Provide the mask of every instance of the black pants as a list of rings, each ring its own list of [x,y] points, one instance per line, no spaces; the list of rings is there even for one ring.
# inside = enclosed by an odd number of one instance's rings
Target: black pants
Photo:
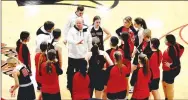
[[[173,84],[174,82],[175,77],[178,75],[179,75],[181,68],[182,67],[176,67],[178,68],[168,71],[163,71],[163,79],[162,80],[169,84]]]
[[[90,72],[93,70],[89,71],[90,83],[90,89],[91,89],[90,93],[90,97],[92,98],[94,89],[98,91],[102,91],[104,88],[104,79],[105,71],[104,70],[100,70],[96,72]]]
[[[125,91],[127,90],[115,93],[107,93],[107,98],[112,100],[117,99],[125,99],[127,91]]]
[[[79,71],[80,64],[81,63],[79,62],[85,58],[78,59],[74,59],[69,57],[68,60],[68,66],[66,74],[67,74],[67,87],[72,94],[71,90],[72,92],[72,84],[73,76],[75,72]]]
[[[34,86],[32,85],[25,87],[19,87],[17,98],[17,100],[35,100],[36,96],[35,95]]]
[[[61,100],[61,97],[60,92],[56,94],[42,93],[42,96],[43,100]]]

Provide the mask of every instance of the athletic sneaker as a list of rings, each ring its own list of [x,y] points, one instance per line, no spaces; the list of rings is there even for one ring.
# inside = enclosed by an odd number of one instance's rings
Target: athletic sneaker
[[[129,89],[129,93],[133,93],[134,87],[132,87]]]

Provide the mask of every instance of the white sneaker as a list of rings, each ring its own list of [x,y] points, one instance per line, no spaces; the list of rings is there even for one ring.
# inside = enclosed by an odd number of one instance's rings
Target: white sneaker
[[[129,93],[133,93],[134,87],[132,87],[129,89]]]

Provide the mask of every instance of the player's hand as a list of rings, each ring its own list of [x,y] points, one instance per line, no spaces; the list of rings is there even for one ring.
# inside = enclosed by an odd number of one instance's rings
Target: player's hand
[[[81,40],[81,41],[77,43],[77,45],[82,44],[83,44],[83,40]]]
[[[167,67],[171,67],[169,66],[173,63],[165,62],[165,64]]]
[[[65,39],[63,42],[66,46],[67,42]]]

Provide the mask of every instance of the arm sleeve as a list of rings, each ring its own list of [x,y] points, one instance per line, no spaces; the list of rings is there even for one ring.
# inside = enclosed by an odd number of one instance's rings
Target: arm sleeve
[[[64,34],[64,40],[67,40],[67,36],[69,31],[71,27],[71,20],[70,18],[64,27],[63,36]]]
[[[130,26],[130,28],[133,32],[135,36],[136,35],[138,34],[138,30],[137,32],[136,29],[132,26]]]
[[[88,42],[87,40],[88,44],[88,51],[91,51],[92,45],[92,37],[90,33],[88,31]]]
[[[28,68],[29,65],[28,58],[29,50],[28,49],[24,44],[22,50],[23,48],[22,52],[22,56],[24,61],[24,63]]]
[[[63,71],[60,67],[59,63],[57,62],[55,63],[54,63],[56,70],[57,74],[59,75],[63,74]]]
[[[122,27],[118,28],[116,31],[116,33],[119,37],[121,34],[120,35],[122,28]]]
[[[130,82],[131,86],[134,86],[137,80],[137,79],[139,68],[138,68],[133,72]]]
[[[142,32],[143,34],[143,31],[139,31],[138,33],[139,45],[142,43],[143,39],[144,38]]]

